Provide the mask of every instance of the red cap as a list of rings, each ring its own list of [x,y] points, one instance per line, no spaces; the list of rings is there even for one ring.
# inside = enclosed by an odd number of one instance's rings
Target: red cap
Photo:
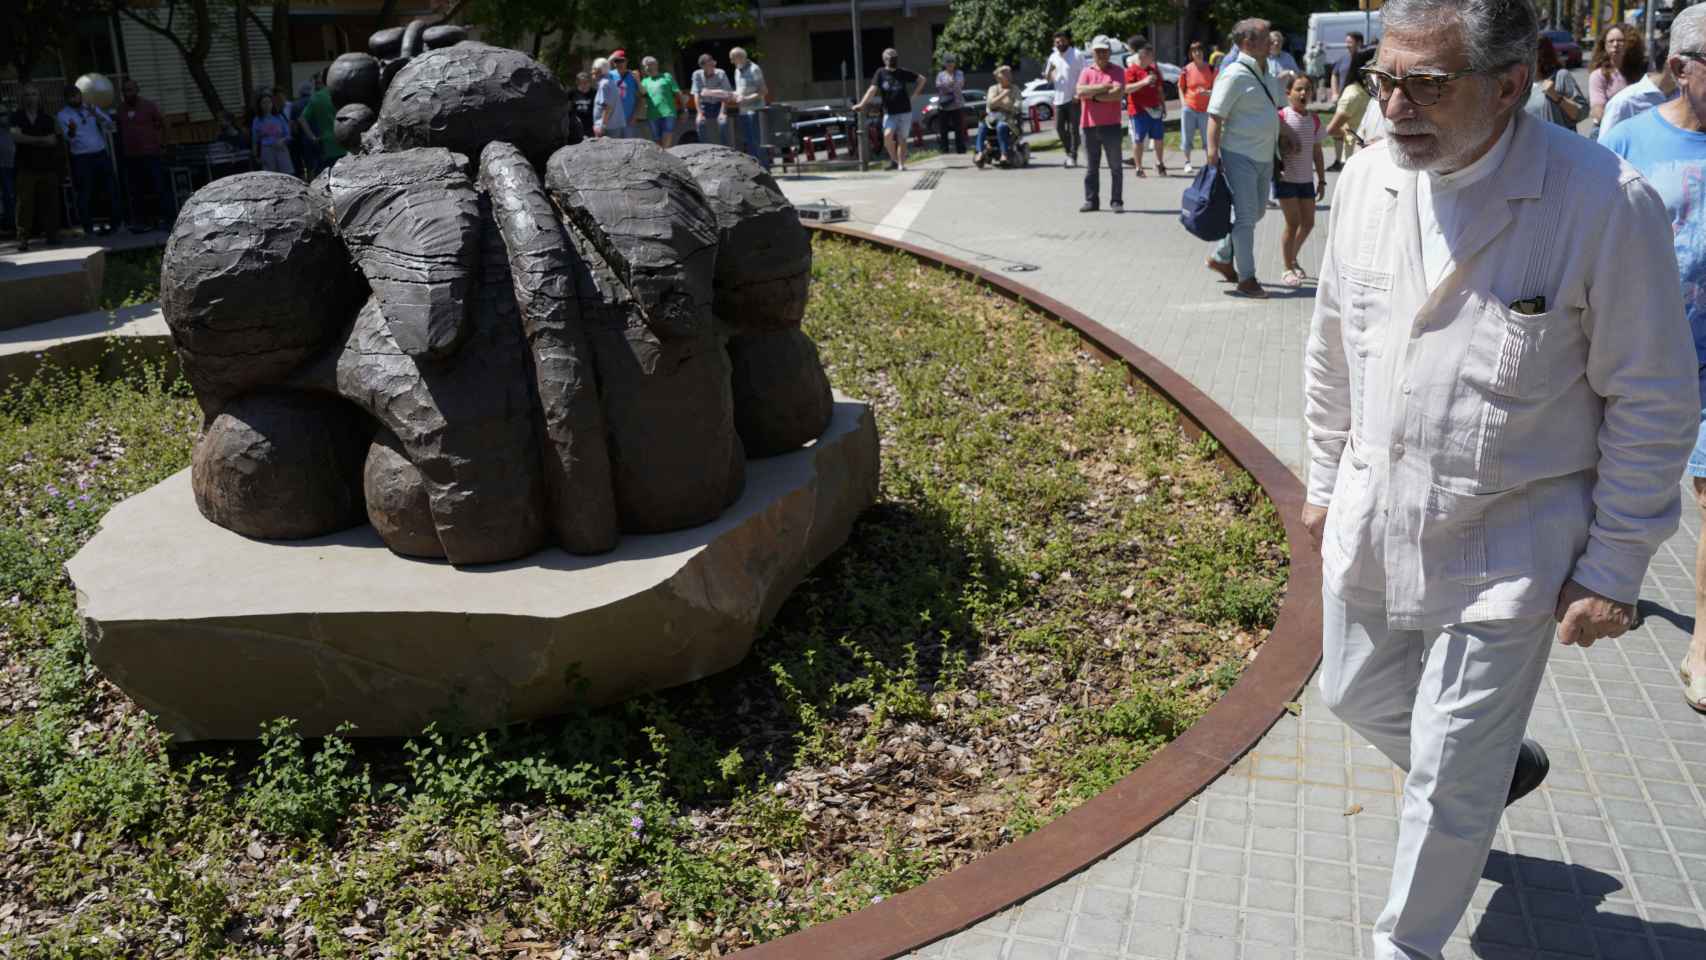
[[[625,50],[621,49],[617,49],[611,53],[607,59],[612,60],[627,60]]]

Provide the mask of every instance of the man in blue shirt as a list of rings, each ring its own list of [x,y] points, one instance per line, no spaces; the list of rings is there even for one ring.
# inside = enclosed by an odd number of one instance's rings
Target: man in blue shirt
[[[628,120],[631,114],[625,105],[622,76],[626,63],[624,51],[618,50],[605,62],[606,68],[599,80],[595,99],[593,136],[623,138],[627,137]],[[599,65],[595,62],[595,73]]]
[[[1619,155],[1640,172],[1660,196],[1671,219],[1686,314],[1700,362],[1702,391],[1706,394],[1706,128],[1706,6],[1692,6],[1681,12],[1673,23],[1667,66],[1677,82],[1680,96],[1623,122],[1599,136],[1600,143]],[[1685,698],[1694,709],[1706,714],[1706,616],[1696,616],[1690,648],[1681,666]],[[1687,466],[1698,506],[1706,513],[1706,414],[1703,410],[1702,427]],[[1696,610],[1706,610],[1706,533],[1705,529],[1696,553]]]

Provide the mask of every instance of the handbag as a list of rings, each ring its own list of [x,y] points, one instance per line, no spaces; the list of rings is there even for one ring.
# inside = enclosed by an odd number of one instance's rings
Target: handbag
[[[1219,241],[1229,235],[1232,227],[1233,199],[1230,186],[1217,166],[1206,164],[1197,171],[1192,183],[1182,194],[1180,222],[1189,233],[1204,241]]]

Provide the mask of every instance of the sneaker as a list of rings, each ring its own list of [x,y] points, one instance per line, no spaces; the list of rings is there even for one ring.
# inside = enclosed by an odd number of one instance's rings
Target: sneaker
[[[1110,209],[1112,213],[1119,214],[1123,213],[1123,203],[1117,201],[1110,204]]]
[[[1505,804],[1507,807],[1531,792],[1539,786],[1548,774],[1550,765],[1548,757],[1543,747],[1537,742],[1525,737],[1520,747],[1513,773],[1512,781]]]
[[[898,170],[898,165],[895,161],[890,161],[887,165],[885,169],[891,171]]]
[[[1087,201],[1079,208],[1079,212],[1084,213],[1097,211],[1099,207],[1097,203]]]
[[[1327,172],[1337,172],[1343,170],[1343,161],[1339,160],[1326,167]]]
[[[1189,163],[1183,165],[1183,173],[1188,176],[1194,174],[1195,170],[1193,166]]]
[[[1235,291],[1238,295],[1252,299],[1267,299],[1268,295],[1265,290],[1256,279],[1252,277],[1238,282]]]
[[[1207,267],[1220,275],[1228,282],[1237,283],[1238,279],[1233,263],[1219,261],[1210,256],[1205,262]]]

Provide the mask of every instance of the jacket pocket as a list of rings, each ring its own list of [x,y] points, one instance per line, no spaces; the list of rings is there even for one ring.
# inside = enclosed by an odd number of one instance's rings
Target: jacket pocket
[[[1430,483],[1420,536],[1424,578],[1431,580],[1436,576],[1459,583],[1479,584],[1531,573],[1534,567],[1534,533],[1528,491],[1524,488],[1481,494],[1461,492]]]
[[[1369,489],[1371,477],[1370,467],[1360,454],[1354,439],[1349,440],[1342,455],[1323,540],[1323,557],[1333,557],[1346,564],[1358,559],[1365,542],[1372,537],[1373,515],[1377,505]]]
[[[1551,387],[1551,365],[1547,360],[1548,341],[1559,332],[1551,329],[1563,320],[1561,309],[1535,315],[1518,314],[1499,302],[1488,300],[1475,318],[1476,324],[1468,343],[1463,370],[1465,379],[1480,390],[1498,396],[1522,400],[1538,399],[1547,395]]]

